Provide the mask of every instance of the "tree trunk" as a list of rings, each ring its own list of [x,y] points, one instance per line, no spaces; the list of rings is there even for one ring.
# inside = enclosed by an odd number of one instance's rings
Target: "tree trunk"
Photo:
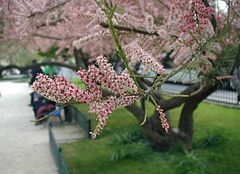
[[[74,49],[74,53],[75,63],[77,67],[81,67],[85,69],[87,68],[87,65],[85,61],[84,63],[84,57],[85,59],[84,55],[85,56],[83,52],[80,50]]]
[[[187,149],[192,149],[192,145],[193,127],[193,113],[197,107],[199,103],[198,101],[190,100],[185,103],[181,112],[181,114],[179,124],[179,137],[181,141],[182,141],[186,148]]]
[[[170,147],[170,138],[163,129],[161,125],[161,121],[160,121],[158,112],[155,112],[152,117],[148,119],[144,125],[142,126],[143,130],[143,134],[145,138],[151,142],[154,149],[159,150],[161,151],[166,150]],[[125,107],[138,119],[139,124],[143,122],[145,113],[143,109],[139,107],[135,104]]]
[[[192,149],[192,145],[193,129],[193,114],[194,112],[197,108],[200,103],[208,96],[214,92],[217,88],[217,83],[213,82],[206,85],[196,94],[191,97],[188,98],[184,105],[180,116],[179,125],[179,137],[187,149]]]
[[[169,133],[166,133],[164,129],[162,128],[160,119],[159,118],[159,113],[156,111],[146,122],[142,127],[143,131],[144,137],[151,142],[154,148],[155,149],[160,151],[167,150],[171,145],[173,143],[180,140],[187,149],[192,149],[193,123],[193,114],[196,109],[201,102],[208,96],[216,90],[218,85],[216,82],[211,82],[206,82],[206,84],[201,86],[197,85],[192,86],[182,92],[189,95],[189,97],[173,97],[173,99],[161,101],[157,101],[164,110],[165,108],[165,112],[169,110],[177,107],[184,103],[180,117],[179,124],[179,132],[175,132],[170,129]],[[137,119],[141,124],[144,119],[145,111],[140,107],[135,104],[130,106],[126,107]]]
[[[164,129],[163,129],[161,125],[161,121],[160,121],[158,112],[155,112],[153,116],[149,119],[143,127],[143,134],[145,138],[151,142],[154,149],[159,151],[163,151],[168,150],[171,144],[171,131],[170,133],[166,133]]]

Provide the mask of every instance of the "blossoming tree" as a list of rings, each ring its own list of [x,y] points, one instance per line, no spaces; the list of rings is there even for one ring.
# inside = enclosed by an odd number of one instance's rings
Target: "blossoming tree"
[[[145,137],[153,142],[154,146],[158,149],[168,148],[172,140],[181,139],[190,149],[193,132],[193,113],[200,102],[217,89],[226,76],[230,74],[239,61],[239,53],[236,46],[239,41],[239,1],[228,1],[228,13],[216,12],[215,1],[201,0],[172,0],[166,1],[162,0],[84,0],[80,1],[76,0],[10,0],[4,2],[5,36],[31,41],[41,46],[45,46],[54,43],[59,44],[60,50],[67,47],[71,51],[82,50],[90,54],[95,63],[86,69],[80,68],[77,74],[86,85],[86,89],[81,89],[60,76],[53,79],[41,74],[37,78],[32,88],[44,96],[59,103],[85,103],[89,105],[90,111],[97,115],[98,124],[95,130],[91,133],[93,138],[100,134],[113,110],[123,106],[127,108],[137,119],[142,126]],[[198,73],[199,81],[185,90],[179,95],[174,95],[169,99],[162,98],[160,89],[161,85],[178,72],[186,69],[193,69]],[[169,110],[183,104],[179,122],[179,130],[174,132],[164,113]],[[123,70],[117,73],[108,61],[107,55],[114,53],[124,66]],[[174,61],[174,68],[170,73],[166,73],[162,63],[169,57]],[[153,115],[149,116],[147,108],[148,103],[152,103],[156,109]],[[139,64],[144,65],[141,73],[136,69]],[[142,100],[142,107],[136,104],[137,100]],[[47,45],[41,43],[47,39]],[[156,75],[150,77],[149,72]]]

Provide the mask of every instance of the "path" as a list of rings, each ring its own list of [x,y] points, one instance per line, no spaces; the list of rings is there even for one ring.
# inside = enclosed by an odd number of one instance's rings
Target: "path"
[[[0,101],[0,173],[5,174],[58,174],[49,147],[48,135],[47,128],[43,126],[33,126],[35,125],[29,121],[33,119],[33,114],[32,109],[28,105],[30,98],[29,94],[31,90],[26,83],[17,83],[6,81],[8,82],[0,82],[0,90],[1,94]]]

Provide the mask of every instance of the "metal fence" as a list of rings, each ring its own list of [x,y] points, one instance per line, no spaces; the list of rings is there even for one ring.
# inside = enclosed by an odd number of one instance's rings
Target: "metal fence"
[[[66,109],[66,118],[68,118],[68,122],[61,122],[57,124],[52,124],[51,122],[48,124],[50,148],[56,164],[57,165],[59,174],[69,174],[69,172],[64,161],[64,160],[61,147],[61,143],[70,142],[86,138],[89,138],[89,133],[91,130],[91,124],[90,120],[86,118],[87,117],[76,108],[72,106],[71,106]]]
[[[52,124],[49,124],[48,131],[49,129],[49,134],[50,148],[53,156],[55,160],[56,166],[57,164],[58,172],[60,174],[69,174],[69,172],[64,161],[63,157],[62,150],[59,144],[56,140],[52,130]]]
[[[82,128],[85,133],[86,138],[90,138],[90,134],[89,133],[91,130],[91,120],[89,119],[81,112],[75,107],[69,107],[67,113],[71,118],[71,120],[72,122],[77,124]]]
[[[211,101],[218,103],[226,104],[235,106],[239,106],[239,100],[238,93],[232,89],[219,89],[213,93],[206,98],[206,100]],[[164,83],[161,88],[164,92],[175,93],[179,93],[186,89],[188,86],[189,85],[179,84],[181,83],[175,84],[177,83]]]

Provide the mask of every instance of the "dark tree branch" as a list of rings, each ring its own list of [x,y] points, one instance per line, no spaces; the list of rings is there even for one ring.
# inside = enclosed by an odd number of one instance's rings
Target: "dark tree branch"
[[[144,119],[145,114],[144,110],[139,107],[135,104],[132,104],[132,105],[125,107],[129,112],[133,114],[140,124],[141,123],[142,123]]]
[[[158,0],[158,2],[162,5],[168,10],[170,10],[170,8],[163,2],[161,1],[163,0]]]
[[[113,28],[120,31],[124,31],[136,33],[147,35],[154,36],[159,36],[159,34],[155,32],[151,33],[145,30],[138,29],[134,28],[131,28],[123,26],[117,25],[112,25],[115,27]],[[109,28],[109,24],[101,22],[100,25],[101,26],[104,28]]]
[[[62,38],[54,36],[45,35],[37,33],[32,33],[32,36],[37,37],[45,38],[48,39],[61,41],[65,39],[63,38]]]
[[[169,110],[177,107],[181,105],[187,101],[192,93],[193,93],[200,88],[200,85],[199,84],[195,84],[190,86],[182,92],[179,94],[184,95],[189,95],[189,97],[172,97],[171,99],[163,100],[162,99],[162,98],[159,92],[155,92],[154,91],[153,96],[155,100],[161,107],[164,111],[168,111]]]
[[[64,5],[69,2],[71,1],[69,0],[67,0],[63,2],[49,8],[43,11],[39,11],[39,12],[32,13],[28,16],[26,17],[28,18],[32,18],[38,15],[46,14],[47,12],[52,11]]]

